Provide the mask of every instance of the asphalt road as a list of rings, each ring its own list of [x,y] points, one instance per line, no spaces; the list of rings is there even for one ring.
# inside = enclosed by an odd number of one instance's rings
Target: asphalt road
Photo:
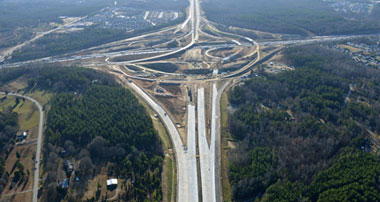
[[[33,186],[33,197],[32,201],[35,202],[39,201],[38,200],[38,193],[39,181],[40,159],[42,140],[43,131],[44,119],[43,109],[42,106],[36,100],[30,97],[18,94],[10,93],[7,94],[9,95],[24,98],[32,102],[38,107],[40,115],[39,126],[38,130],[37,147],[35,161],[34,179]],[[5,94],[4,92],[0,92],[0,94]]]

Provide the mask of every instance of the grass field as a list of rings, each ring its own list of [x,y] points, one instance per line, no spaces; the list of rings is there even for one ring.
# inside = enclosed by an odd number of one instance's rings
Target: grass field
[[[37,126],[38,128],[39,117],[39,113],[38,109],[35,105],[35,104],[30,101],[26,100],[25,101],[21,98],[19,98],[19,103],[20,104],[16,105],[16,97],[12,96],[7,96],[7,98],[1,102],[0,103],[0,109],[1,111],[6,109],[10,107],[13,108],[13,111],[19,114],[19,123],[20,131],[29,130]]]
[[[166,192],[164,192],[163,201],[175,201],[175,184],[176,180],[175,175],[175,161],[173,157],[174,156],[166,156],[164,162],[164,168],[163,170],[164,172],[162,177],[166,187]],[[164,178],[165,176],[165,180]]]
[[[345,49],[347,49],[351,52],[355,53],[363,51],[362,49],[358,48],[356,48],[352,46],[341,44],[337,46]]]
[[[42,106],[46,106],[48,104],[50,100],[53,96],[53,94],[45,91],[35,90],[30,93],[26,93],[26,95],[32,97],[38,101]]]

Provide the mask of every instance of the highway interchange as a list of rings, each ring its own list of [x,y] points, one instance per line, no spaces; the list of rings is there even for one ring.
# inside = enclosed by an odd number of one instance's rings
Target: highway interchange
[[[217,30],[202,14],[199,0],[189,0],[188,18],[181,24],[139,36],[106,44],[81,51],[68,55],[51,57],[16,63],[0,65],[0,69],[34,64],[78,62],[89,67],[106,66],[106,71],[120,78],[129,80],[124,84],[142,98],[157,114],[166,128],[172,142],[175,154],[177,171],[176,201],[183,202],[187,201],[192,202],[202,201],[209,202],[222,201],[220,173],[220,144],[221,140],[220,127],[220,102],[223,91],[239,80],[241,76],[246,75],[259,63],[273,56],[285,45],[295,45],[349,39],[363,36],[359,35],[351,36],[324,36],[293,40],[286,40],[256,41],[250,38]],[[142,66],[148,62],[176,62],[188,64],[195,63],[179,59],[178,54],[186,55],[186,53],[195,50],[206,50],[206,54],[200,55],[201,61],[216,69],[214,65],[224,59],[210,54],[210,52],[226,49],[239,50],[228,57],[234,57],[241,54],[240,58],[248,62],[240,67],[242,68],[222,74],[208,76],[190,75],[180,75],[176,73],[170,73],[142,68],[144,73],[149,72],[153,74],[159,73],[163,75],[159,77],[143,77],[124,67],[129,65]],[[186,117],[185,128],[186,134],[182,135],[177,128],[171,112],[166,108],[146,89],[137,83],[145,81],[163,83],[177,83],[185,86],[194,91],[188,94],[193,94],[197,99],[186,99]],[[175,36],[164,43],[166,44],[173,40],[185,41],[180,47],[169,48],[159,44],[155,47],[142,46],[143,41],[148,41],[152,38],[166,38],[171,35]],[[39,160],[36,166],[33,194],[33,202],[37,201],[38,179],[39,173]],[[38,153],[40,151],[42,136],[43,115],[41,106],[36,102],[32,100],[39,107],[41,116],[38,140]],[[117,47],[126,47],[132,47],[132,50],[116,51],[105,51]],[[276,47],[273,51],[264,54],[261,47]],[[214,34],[205,31],[202,27],[210,27],[214,30]],[[123,61],[114,61],[116,57],[130,57]],[[224,42],[219,44],[206,43],[213,40]],[[39,159],[40,153],[36,154],[36,159]],[[178,34],[181,30],[184,34]],[[20,47],[16,47],[12,52]]]

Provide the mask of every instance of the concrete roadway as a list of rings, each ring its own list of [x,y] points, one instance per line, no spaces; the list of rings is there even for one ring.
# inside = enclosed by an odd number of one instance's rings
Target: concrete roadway
[[[199,88],[198,91],[198,103],[197,101],[198,107],[198,141],[200,161],[201,178],[202,196],[202,201],[212,202],[216,202],[215,185],[215,157],[214,154],[216,153],[211,150],[215,148],[213,140],[211,143],[211,149],[209,146],[207,139],[206,132],[205,103],[204,88]],[[215,137],[210,138],[215,140]]]
[[[211,137],[210,144],[208,144],[206,134],[206,127],[205,122],[206,118],[205,111],[205,103],[204,88],[198,88],[198,98],[197,102],[198,106],[198,141],[200,160],[201,180],[202,196],[202,200],[206,202],[214,202],[222,200],[221,194],[220,163],[220,138],[221,134],[220,129],[220,102],[221,96],[224,91],[231,82],[225,82],[222,87],[218,90],[216,82],[212,84],[212,105],[211,128]]]
[[[39,126],[38,130],[37,147],[35,161],[34,179],[33,186],[33,195],[32,202],[37,202],[38,200],[38,196],[39,178],[40,162],[41,150],[42,140],[44,121],[44,115],[42,106],[34,99],[30,97],[18,94],[10,93],[7,94],[9,95],[24,98],[32,102],[38,107],[40,115]],[[0,94],[5,94],[4,92],[0,92]]]
[[[185,168],[187,173],[188,171],[188,176],[185,180],[189,182],[185,183],[181,186],[187,185],[187,187],[180,187],[180,189],[186,189],[189,194],[191,191],[192,196],[183,197],[182,200],[180,196],[177,201],[186,201],[193,202],[198,201],[198,176],[197,171],[196,148],[196,136],[195,113],[195,106],[189,104],[187,108],[188,108],[187,141],[187,148],[185,148],[185,158],[187,162],[187,166]]]

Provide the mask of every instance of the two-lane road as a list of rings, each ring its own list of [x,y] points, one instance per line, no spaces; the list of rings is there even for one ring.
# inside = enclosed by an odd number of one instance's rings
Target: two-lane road
[[[37,147],[35,161],[34,179],[33,186],[33,197],[32,202],[37,202],[38,200],[38,195],[39,179],[40,161],[41,149],[43,132],[44,122],[44,116],[43,109],[40,103],[34,99],[30,97],[23,95],[13,93],[9,93],[6,95],[9,95],[24,98],[32,102],[38,107],[40,115],[38,133],[37,143]],[[5,94],[4,92],[0,92],[0,94]]]

